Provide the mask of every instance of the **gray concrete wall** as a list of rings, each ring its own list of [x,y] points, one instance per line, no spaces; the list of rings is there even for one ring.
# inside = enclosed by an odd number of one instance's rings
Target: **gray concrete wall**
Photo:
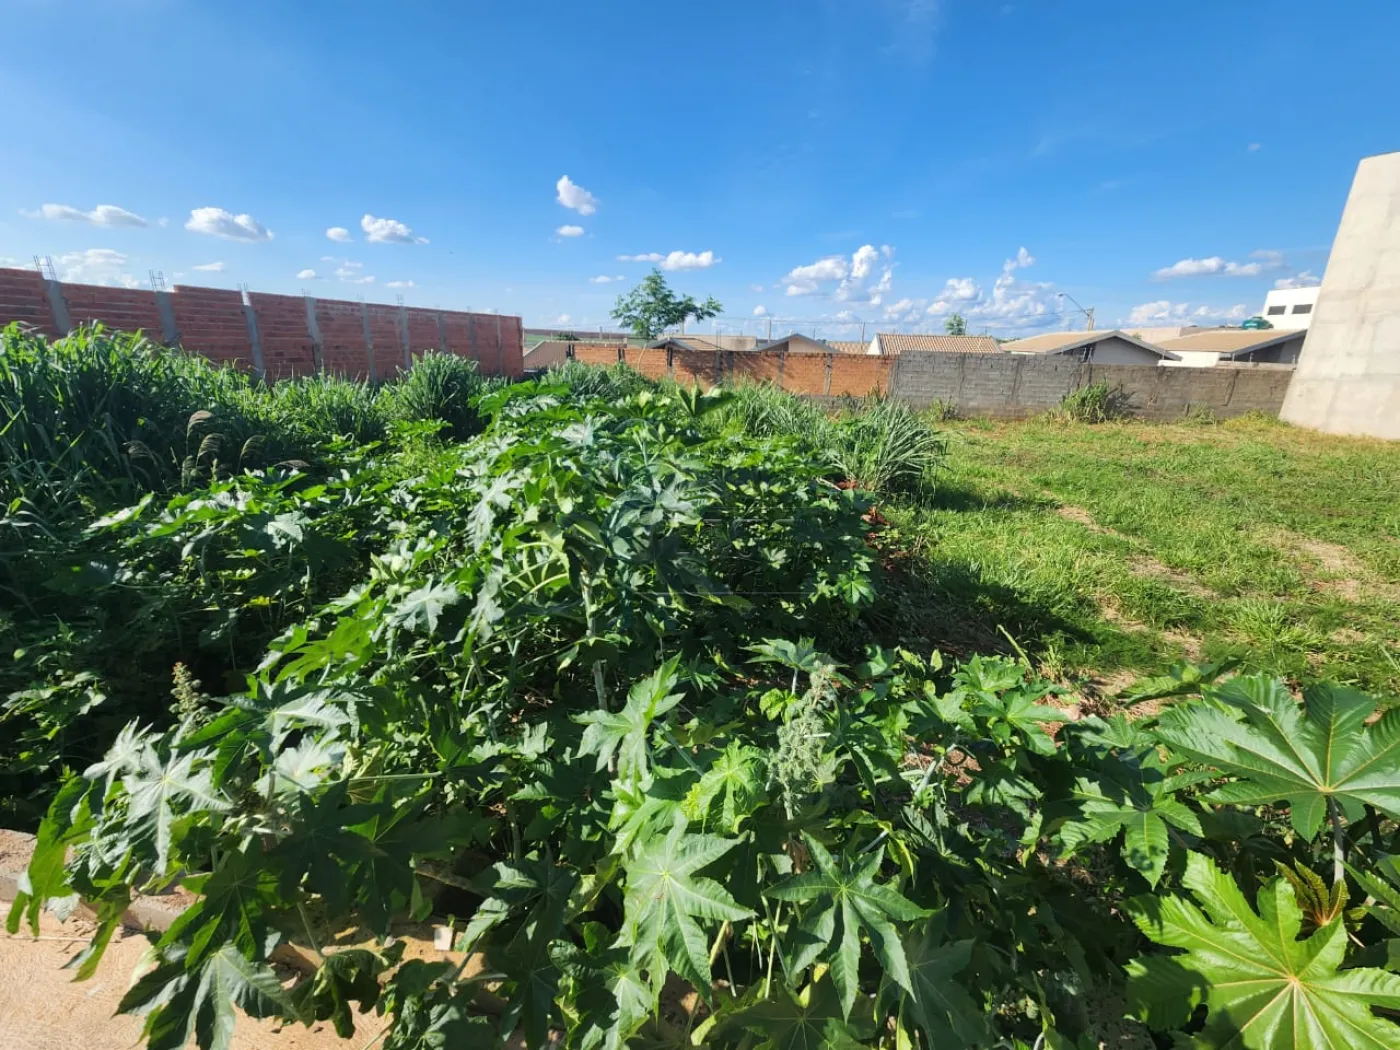
[[[1365,158],[1358,167],[1328,262],[1313,319],[1281,414],[1288,422],[1329,432],[1400,439],[1400,152]]]
[[[889,395],[921,408],[938,401],[952,405],[960,415],[1018,418],[1036,415],[1058,406],[1065,394],[1102,380],[1118,395],[1124,411],[1147,419],[1168,420],[1181,417],[1191,405],[1209,409],[1221,418],[1257,411],[1277,415],[1294,370],[1288,367],[1267,365],[1221,366],[1209,369],[1165,368],[1155,365],[1085,363],[1059,356],[920,353],[899,355],[889,382]]]

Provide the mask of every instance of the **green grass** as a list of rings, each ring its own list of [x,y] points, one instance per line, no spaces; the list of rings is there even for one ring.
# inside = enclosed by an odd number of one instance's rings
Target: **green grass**
[[[1046,670],[1106,694],[1174,659],[1242,658],[1248,665],[1300,680],[1329,678],[1395,697],[1400,693],[1400,463],[1400,447],[1380,442],[1318,435],[1262,419],[1245,418],[1218,425],[1121,422],[1090,426],[1050,421],[944,423],[950,453],[934,499],[884,510],[914,556],[901,562],[911,594],[898,626],[958,652],[1006,644],[1002,627]]]

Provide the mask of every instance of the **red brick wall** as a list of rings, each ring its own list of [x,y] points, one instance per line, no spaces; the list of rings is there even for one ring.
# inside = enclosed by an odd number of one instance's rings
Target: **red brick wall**
[[[715,385],[719,379],[720,353],[715,351],[694,351],[674,350],[672,356],[672,377],[683,386],[697,384],[706,389]]]
[[[323,348],[322,366],[328,373],[368,377],[372,363],[375,379],[391,379],[406,362],[399,318],[406,320],[409,345],[415,355],[443,350],[478,361],[483,373],[519,376],[523,373],[523,331],[520,317],[413,308],[371,304],[368,309],[372,358],[365,341],[362,308],[359,302],[315,300],[315,312]],[[218,362],[236,362],[244,368],[252,365],[253,351],[240,292],[178,285],[169,298],[182,347]],[[262,347],[265,373],[270,379],[310,373],[317,367],[304,297],[249,293]],[[164,339],[155,292],[82,285],[62,286],[72,325],[96,320],[116,330],[142,330],[155,341]],[[0,268],[0,325],[19,320],[52,338],[58,335],[42,276],[35,270]]]
[[[69,320],[73,326],[97,322],[110,329],[124,331],[142,331],[154,342],[164,342],[164,337],[154,291],[75,284],[63,284],[63,296],[68,308]]]
[[[323,368],[326,373],[354,378],[374,378],[364,331],[362,304],[335,300],[316,300],[315,315],[321,339]]]
[[[191,352],[196,352],[217,363],[235,363],[239,368],[252,368],[252,349],[241,292],[197,287],[176,286],[171,296],[172,310],[181,345]]]
[[[851,395],[857,397],[863,397],[873,393],[887,393],[893,358],[844,355],[836,355],[832,361],[830,391],[831,396]]]
[[[624,351],[624,359],[627,364],[649,378],[658,379],[666,377],[668,368],[667,361],[667,350],[663,348],[629,348]]]
[[[249,300],[256,320],[265,374],[268,379],[278,379],[314,373],[316,368],[313,343],[307,322],[305,297],[258,293],[249,293]]]
[[[53,322],[51,309],[42,277],[36,270],[7,269],[0,269],[0,326],[16,321],[36,329],[51,338],[58,334]]]
[[[803,395],[820,396],[826,392],[826,368],[829,355],[816,353],[791,353],[786,355],[783,386],[786,390]],[[833,360],[833,371],[836,364]]]
[[[619,358],[619,347],[615,345],[575,344],[573,348],[574,359],[585,364],[608,366],[618,363]]]
[[[409,348],[413,355],[419,355],[429,352],[437,352],[442,348],[436,311],[418,308],[405,308]]]
[[[780,351],[759,353],[739,352],[729,352],[725,354],[726,382],[770,382],[776,384],[780,382],[780,371],[786,363],[781,360]],[[789,362],[793,355],[786,355]]]
[[[381,378],[393,378],[405,365],[405,358],[400,329],[400,313],[398,307],[378,304],[369,304],[367,308],[370,337],[373,344],[376,370]]]

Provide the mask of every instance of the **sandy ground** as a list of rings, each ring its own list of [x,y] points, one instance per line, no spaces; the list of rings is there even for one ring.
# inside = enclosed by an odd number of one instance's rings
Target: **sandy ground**
[[[11,936],[0,931],[0,1050],[129,1050],[140,1045],[141,1019],[114,1013],[149,942],[142,934],[123,930],[114,935],[96,974],[89,981],[73,983],[72,972],[60,968],[83,948],[92,925],[76,918],[62,924],[49,915],[42,916],[40,940],[23,933]],[[279,1030],[273,1023],[240,1017],[232,1042],[233,1050],[359,1050],[380,1030],[385,1021],[372,1013],[358,1018],[354,1038],[342,1042],[328,1023],[309,1029],[296,1024]]]

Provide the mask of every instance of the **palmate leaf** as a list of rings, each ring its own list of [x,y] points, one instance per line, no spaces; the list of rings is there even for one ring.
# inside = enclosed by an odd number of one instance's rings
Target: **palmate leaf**
[[[939,914],[910,932],[903,940],[913,991],[904,995],[903,1015],[923,1032],[925,1047],[938,1049],[979,1045],[986,1039],[988,1032],[986,1016],[963,987],[953,978],[970,963],[973,942],[969,939],[947,944],[945,915]]]
[[[1231,712],[1202,705],[1178,705],[1162,715],[1157,733],[1174,749],[1239,779],[1207,795],[1209,801],[1242,805],[1265,805],[1287,800],[1294,829],[1310,840],[1316,835],[1331,800],[1354,812],[1364,803],[1400,820],[1400,707],[1391,710],[1369,727],[1365,723],[1376,707],[1369,697],[1341,686],[1323,685],[1308,689],[1301,707],[1278,681],[1260,676],[1236,679],[1209,694],[1231,705]]]
[[[635,859],[626,863],[626,892],[624,902],[625,923],[620,943],[631,948],[633,968],[648,973],[652,987],[659,990],[670,968],[708,1000],[712,992],[707,938],[700,922],[739,921],[753,917],[753,912],[740,906],[718,882],[694,873],[718,860],[739,843],[712,835],[688,834],[684,822],[678,822],[664,839],[657,839],[644,846]]]
[[[439,620],[445,609],[461,600],[462,596],[457,587],[450,583],[429,583],[407,594],[400,603],[388,612],[388,623],[397,628],[431,635],[436,631]]]
[[[712,765],[691,788],[684,801],[683,808],[688,819],[704,824],[718,802],[719,823],[727,833],[736,835],[742,822],[754,812],[763,799],[765,778],[762,768],[764,753],[755,747],[733,742],[717,757]]]
[[[635,684],[629,692],[627,703],[621,712],[597,711],[575,716],[575,720],[586,726],[580,745],[579,755],[597,755],[597,770],[606,770],[613,756],[617,755],[617,774],[622,781],[630,781],[647,773],[647,736],[653,720],[677,705],[684,694],[671,692],[678,679],[679,656],[665,662],[651,675]]]
[[[1161,771],[1129,758],[1107,762],[1103,779],[1078,777],[1072,798],[1080,805],[1081,816],[1062,825],[1060,837],[1065,857],[1073,853],[1083,844],[1108,842],[1123,834],[1122,859],[1154,886],[1160,881],[1168,858],[1169,825],[1198,837],[1203,834],[1198,814],[1175,796],[1178,790],[1210,776],[1198,772],[1166,777]]]
[[[848,1008],[842,1001],[830,979],[825,977],[799,992],[793,992],[780,984],[773,998],[745,1008],[733,1015],[730,1023],[739,1025],[760,1038],[756,1050],[862,1050],[869,1045],[865,1040],[873,1033],[874,1025],[869,1022],[851,1022]]]
[[[143,1031],[147,1050],[183,1050],[192,1039],[201,1050],[228,1050],[239,1011],[253,1017],[299,1017],[298,1007],[283,989],[277,975],[268,965],[247,960],[233,945],[224,945],[189,972],[185,968],[187,960],[176,954],[139,979],[126,993],[118,1005],[118,1012],[147,1016]]]
[[[206,755],[196,752],[162,757],[157,747],[149,746],[140,752],[138,768],[121,779],[128,796],[128,825],[134,838],[152,841],[155,849],[154,871],[159,875],[165,874],[171,845],[172,826],[177,814],[197,810],[224,812],[231,804],[213,789],[211,772],[206,767]]]
[[[887,976],[906,992],[914,993],[904,948],[892,920],[910,922],[929,914],[890,887],[874,882],[884,857],[883,848],[856,859],[843,856],[838,862],[817,839],[804,834],[804,839],[817,870],[793,876],[764,891],[766,897],[809,904],[798,927],[798,941],[789,963],[793,975],[806,969],[834,942],[835,947],[830,957],[831,977],[840,997],[845,1016],[849,1015],[857,994],[861,930],[867,931],[873,949]]]
[[[1205,1050],[1386,1050],[1400,1045],[1400,1026],[1373,1015],[1372,1007],[1400,1008],[1400,975],[1365,968],[1342,969],[1348,938],[1343,923],[1337,920],[1299,941],[1303,917],[1291,887],[1282,877],[1270,881],[1259,891],[1257,915],[1232,879],[1203,854],[1191,853],[1183,882],[1201,906],[1177,896],[1140,898],[1130,903],[1131,914],[1142,932],[1158,943],[1186,951],[1178,956],[1148,955],[1129,965],[1129,991],[1139,1017],[1156,1029],[1184,1026],[1198,1002],[1208,1008],[1204,1029],[1187,1044]]]

